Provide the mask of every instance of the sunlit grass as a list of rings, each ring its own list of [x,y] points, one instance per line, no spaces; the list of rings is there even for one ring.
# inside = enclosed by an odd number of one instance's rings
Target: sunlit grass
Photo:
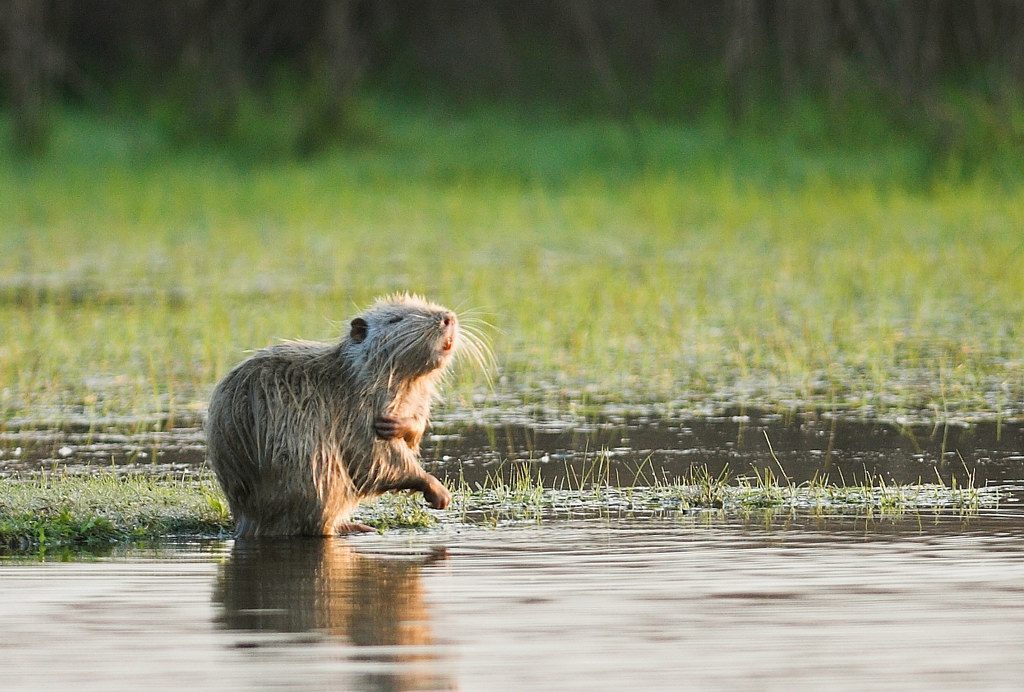
[[[218,153],[169,152],[145,129],[68,119],[58,131],[53,155],[35,164],[0,159],[0,414],[2,418],[200,413],[214,383],[247,351],[283,338],[337,338],[346,320],[376,295],[403,289],[422,292],[457,309],[477,308],[495,328],[490,333],[499,368],[488,390],[480,373],[465,369],[449,389],[448,406],[536,404],[586,412],[609,403],[653,403],[681,413],[733,405],[775,408],[828,408],[872,415],[1020,415],[1024,392],[1024,191],[983,180],[901,186],[862,157],[854,173],[842,168],[838,154],[786,151],[778,141],[757,149],[723,145],[724,162],[714,166],[717,137],[661,125],[644,130],[648,164],[628,164],[613,125],[536,124],[486,119],[446,122],[407,117],[367,146],[307,161],[241,165]],[[897,166],[899,149],[876,158],[878,166]]]
[[[727,516],[749,516],[755,513],[874,516],[888,516],[933,511],[970,515],[999,505],[999,487],[979,487],[970,471],[964,482],[920,482],[909,484],[893,484],[876,475],[852,483],[822,475],[801,483],[792,483],[780,466],[778,475],[769,468],[734,475],[727,468],[713,476],[706,466],[694,466],[686,475],[672,479],[660,477],[653,468],[638,467],[632,483],[622,484],[621,472],[615,472],[614,480],[608,457],[600,453],[590,456],[581,473],[571,473],[558,482],[544,484],[537,466],[528,462],[512,462],[490,473],[483,482],[472,484],[461,482],[455,491],[452,512],[465,522],[495,525],[521,521],[540,522],[551,519],[596,517],[637,519],[709,512]]]
[[[757,513],[874,516],[899,515],[911,512],[951,512],[961,515],[975,515],[980,509],[999,505],[999,488],[977,487],[971,475],[965,484],[923,483],[894,486],[875,476],[855,485],[822,477],[800,484],[791,484],[780,469],[780,475],[765,471],[734,477],[726,471],[714,477],[705,467],[696,467],[684,478],[654,481],[638,470],[636,485],[613,484],[606,456],[594,455],[582,473],[547,486],[529,463],[509,463],[477,484],[460,483],[454,489],[452,507],[442,512],[428,510],[418,494],[388,494],[357,509],[355,519],[382,531],[471,524],[497,527],[509,523],[571,518],[623,518],[631,521],[706,512],[723,516],[751,516]],[[149,476],[120,476],[108,471],[87,475],[50,474],[0,480],[0,553],[41,553],[68,550],[102,550],[118,544],[155,542],[176,538],[228,538],[234,527],[224,498],[211,473],[180,479]]]
[[[51,474],[24,479],[5,479],[0,482],[0,549],[17,552],[35,552],[72,547],[104,546],[127,541],[146,541],[184,536],[226,536],[233,526],[225,500],[211,475],[205,475],[197,479],[162,479],[146,476],[117,476],[111,472],[86,476]]]

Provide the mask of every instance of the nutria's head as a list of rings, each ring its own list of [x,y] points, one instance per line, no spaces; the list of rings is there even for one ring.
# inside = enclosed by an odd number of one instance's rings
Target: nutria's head
[[[350,330],[342,345],[343,350],[356,366],[368,372],[374,379],[383,378],[402,381],[440,373],[447,367],[462,341],[458,319],[454,312],[417,296],[402,294],[380,299],[350,322]]]

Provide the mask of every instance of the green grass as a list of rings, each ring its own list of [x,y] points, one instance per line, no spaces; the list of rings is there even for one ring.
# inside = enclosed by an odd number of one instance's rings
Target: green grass
[[[422,292],[457,309],[476,308],[494,327],[490,334],[499,368],[490,390],[480,373],[465,369],[448,390],[450,408],[539,406],[586,414],[608,405],[655,404],[672,413],[698,413],[723,406],[826,408],[885,418],[909,413],[940,417],[1021,415],[1024,393],[1024,187],[986,175],[921,177],[921,150],[913,142],[820,149],[782,131],[777,137],[734,135],[724,128],[645,123],[632,135],[612,121],[408,111],[367,103],[363,117],[371,131],[362,144],[309,160],[246,162],[224,153],[171,149],[152,125],[68,115],[59,120],[50,156],[31,163],[0,157],[0,421],[163,414],[192,416],[202,411],[212,386],[246,351],[283,338],[336,338],[348,318],[378,294],[404,289]]]
[[[795,486],[769,473],[731,478],[725,473],[715,477],[699,466],[687,478],[622,488],[608,483],[607,466],[594,465],[593,475],[569,480],[558,487],[544,487],[528,464],[513,464],[476,485],[460,484],[453,494],[453,505],[447,512],[429,512],[418,495],[390,494],[360,507],[355,518],[382,531],[397,529],[426,529],[441,524],[480,524],[494,526],[525,521],[537,522],[555,518],[594,517],[639,519],[709,511],[730,515],[809,512],[819,514],[896,515],[908,512],[943,511],[970,514],[999,503],[998,489],[925,483],[893,487],[876,478],[859,485],[835,484],[824,478]],[[233,528],[224,497],[210,474],[188,479],[124,476],[103,472],[92,475],[52,474],[23,479],[0,479],[0,553],[44,553],[56,551],[102,550],[124,543],[149,543],[183,537],[228,538]]]
[[[0,552],[22,553],[72,549],[101,550],[116,544],[136,542],[147,543],[175,538],[227,538],[235,529],[226,501],[213,476],[206,472],[195,478],[162,478],[146,475],[123,475],[102,471],[91,475],[72,475],[56,473],[0,480]],[[418,499],[408,495],[393,495],[359,509],[358,519],[383,531],[395,528],[420,528],[433,526],[436,520]]]
[[[226,536],[233,526],[225,500],[211,475],[195,480],[173,480],[144,476],[120,476],[107,472],[90,476],[51,474],[25,479],[5,479],[0,482],[0,548],[13,552],[43,552],[68,548],[100,548],[121,542],[142,541],[188,536]]]
[[[462,521],[498,525],[526,521],[538,522],[554,518],[600,517],[633,519],[712,511],[724,515],[784,514],[849,515],[869,517],[940,511],[969,515],[998,505],[1001,491],[996,487],[978,487],[969,472],[965,483],[942,483],[889,484],[881,477],[867,477],[863,482],[851,483],[822,476],[797,484],[790,482],[781,466],[779,476],[768,469],[735,476],[726,469],[713,476],[705,466],[694,466],[686,476],[671,480],[659,479],[652,468],[650,478],[641,465],[630,484],[622,485],[623,478],[617,470],[613,483],[611,466],[603,456],[595,455],[584,474],[570,476],[550,487],[541,482],[538,468],[528,462],[513,463],[488,475],[485,482],[471,485],[462,482],[454,494],[452,510]]]

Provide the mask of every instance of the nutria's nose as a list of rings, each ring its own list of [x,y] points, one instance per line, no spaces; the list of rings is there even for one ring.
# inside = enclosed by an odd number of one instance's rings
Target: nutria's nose
[[[448,327],[457,320],[454,314],[455,313],[447,312],[443,314],[442,322],[445,327]]]

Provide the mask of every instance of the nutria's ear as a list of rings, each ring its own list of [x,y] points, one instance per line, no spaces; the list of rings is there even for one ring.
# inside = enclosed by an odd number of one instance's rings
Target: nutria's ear
[[[362,318],[357,317],[351,321],[351,325],[350,338],[356,343],[360,343],[364,341],[367,335],[368,329],[368,323]]]

